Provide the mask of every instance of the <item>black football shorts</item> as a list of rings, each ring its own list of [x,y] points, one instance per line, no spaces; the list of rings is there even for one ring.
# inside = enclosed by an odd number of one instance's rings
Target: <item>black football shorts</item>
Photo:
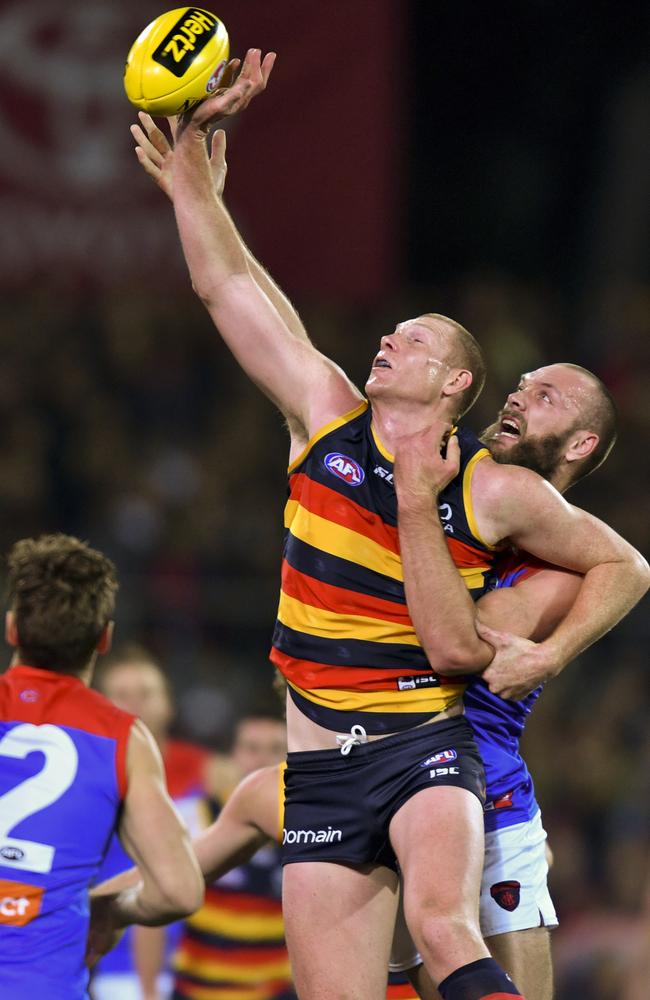
[[[353,747],[347,756],[336,749],[288,753],[285,775],[285,801],[282,858],[283,864],[305,861],[324,861],[356,864],[375,863],[396,869],[396,859],[390,843],[388,830],[391,819],[403,804],[419,791],[430,787],[451,786],[465,788],[477,796],[483,806],[485,799],[484,771],[470,725],[463,716],[432,723]]]

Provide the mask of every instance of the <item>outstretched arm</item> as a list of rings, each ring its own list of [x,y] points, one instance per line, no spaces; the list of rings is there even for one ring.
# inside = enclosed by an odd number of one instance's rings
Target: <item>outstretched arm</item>
[[[223,338],[245,371],[276,404],[292,424],[301,427],[307,437],[328,421],[354,408],[362,397],[338,367],[307,342],[296,339],[267,295],[255,281],[236,230],[220,199],[215,195],[204,138],[216,119],[244,108],[252,96],[265,86],[273,64],[272,53],[261,63],[259,50],[250,50],[237,80],[227,91],[201,103],[181,125],[174,154],[173,175],[174,206],[180,235],[195,290],[204,303]]]
[[[131,125],[131,132],[136,142],[135,150],[138,159],[144,170],[168,197],[173,202],[173,147],[177,126],[177,119],[168,119],[171,132],[171,143],[147,112],[138,112],[140,124]],[[306,341],[310,339],[297,311],[286,295],[256,258],[235,226],[237,235],[251,274],[258,285],[265,293],[294,337]],[[219,128],[207,138],[207,146],[215,196],[222,200],[227,173],[226,150],[226,132]]]
[[[261,846],[279,837],[279,820],[281,795],[279,766],[270,766],[252,773],[239,783],[219,814],[218,819],[195,837],[192,844],[204,881],[210,883],[235,867],[248,861]],[[132,868],[113,877],[97,886],[92,892],[93,898],[113,894],[138,885],[141,879],[139,868]]]

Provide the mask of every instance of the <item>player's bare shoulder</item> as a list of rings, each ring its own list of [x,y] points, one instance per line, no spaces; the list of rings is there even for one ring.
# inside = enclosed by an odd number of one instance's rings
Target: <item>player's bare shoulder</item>
[[[477,523],[481,536],[489,544],[496,545],[508,537],[527,511],[546,503],[568,506],[556,489],[534,471],[520,466],[499,463],[487,455],[476,466],[472,480],[472,502]]]

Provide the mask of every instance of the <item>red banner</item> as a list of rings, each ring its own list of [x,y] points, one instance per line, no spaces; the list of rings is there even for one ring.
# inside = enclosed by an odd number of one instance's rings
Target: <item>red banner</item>
[[[229,28],[233,54],[241,55],[251,45],[278,51],[278,61],[269,88],[230,129],[227,201],[255,252],[292,293],[314,293],[366,302],[395,282],[400,252],[400,87],[402,55],[402,6],[398,1],[321,3],[220,0],[218,14]],[[0,280],[4,288],[25,288],[36,282],[73,287],[188,286],[170,206],[138,167],[128,126],[135,116],[123,93],[122,74],[125,55],[140,29],[161,11],[161,3],[122,0],[56,3],[45,0],[6,0],[0,7],[0,78],[4,98],[0,107]]]

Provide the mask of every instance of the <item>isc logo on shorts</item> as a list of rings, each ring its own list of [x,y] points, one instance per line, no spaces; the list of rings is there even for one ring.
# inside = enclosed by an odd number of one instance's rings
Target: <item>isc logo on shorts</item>
[[[40,912],[44,888],[7,880],[0,880],[0,925],[24,926],[36,918]]]

